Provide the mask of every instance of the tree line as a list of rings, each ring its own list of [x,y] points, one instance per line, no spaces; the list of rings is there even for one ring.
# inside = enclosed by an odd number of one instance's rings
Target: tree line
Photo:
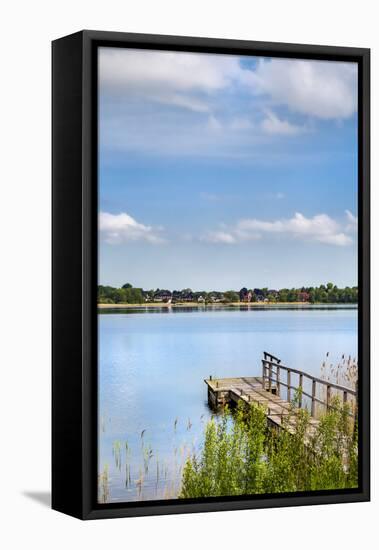
[[[135,304],[141,304],[151,302],[166,302],[223,303],[250,302],[289,303],[294,302],[335,304],[340,303],[358,303],[358,286],[339,288],[334,284],[330,282],[317,287],[283,288],[278,290],[265,288],[248,289],[244,287],[239,291],[234,290],[218,291],[193,291],[189,288],[181,290],[171,290],[154,289],[146,290],[134,287],[129,282],[119,288],[111,286],[98,285],[98,304],[116,304],[120,303]]]

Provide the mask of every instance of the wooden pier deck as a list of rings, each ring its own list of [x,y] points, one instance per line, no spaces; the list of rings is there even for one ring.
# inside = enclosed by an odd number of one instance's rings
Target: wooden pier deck
[[[262,361],[262,376],[249,376],[234,378],[223,378],[215,379],[211,377],[205,380],[208,390],[208,404],[214,411],[226,405],[235,405],[242,401],[248,406],[254,403],[264,406],[267,412],[267,420],[269,425],[278,428],[284,427],[290,432],[295,431],[296,417],[296,411],[307,406],[310,410],[310,417],[307,435],[310,437],[321,423],[316,414],[316,406],[323,407],[328,410],[333,408],[332,399],[332,392],[341,395],[342,402],[352,401],[356,400],[357,392],[357,386],[354,390],[313,376],[305,372],[289,368],[281,364],[281,360],[265,351]],[[298,390],[298,400],[295,409],[291,401],[291,389],[293,397],[295,390]],[[319,385],[323,386],[325,398],[316,390]],[[305,384],[304,380],[308,378],[308,383],[311,389],[309,393]],[[281,377],[282,370],[286,372],[285,382]],[[281,398],[284,388],[286,399]],[[355,416],[352,411],[351,416]],[[293,380],[295,376],[297,380]]]
[[[226,405],[237,404],[242,401],[249,405],[254,403],[259,404],[265,407],[267,411],[267,420],[270,425],[274,427],[283,427],[284,423],[286,427],[289,431],[294,431],[295,418],[290,418],[291,404],[276,395],[276,388],[274,385],[271,390],[263,389],[262,384],[262,377],[242,377],[240,378],[227,378],[212,380],[208,379],[204,381],[208,387],[208,401],[211,408],[215,410]],[[319,420],[312,418],[310,420],[310,434],[319,425]]]

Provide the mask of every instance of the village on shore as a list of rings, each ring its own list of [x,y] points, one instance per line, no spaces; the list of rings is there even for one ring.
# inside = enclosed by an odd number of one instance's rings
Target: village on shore
[[[125,304],[199,304],[264,303],[340,303],[358,303],[358,290],[357,286],[340,288],[330,282],[317,287],[285,288],[279,290],[264,288],[249,289],[245,286],[238,291],[233,290],[221,291],[194,291],[189,288],[178,290],[157,289],[153,290],[146,290],[134,287],[129,283],[124,284],[121,288],[101,285],[98,286],[98,305]]]

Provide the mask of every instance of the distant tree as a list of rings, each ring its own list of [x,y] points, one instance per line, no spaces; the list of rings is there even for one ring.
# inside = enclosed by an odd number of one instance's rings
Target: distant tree
[[[129,283],[127,283],[123,285],[122,288],[125,289],[129,289],[133,288],[131,284]]]
[[[298,298],[298,293],[296,289],[293,288],[289,290],[287,296],[287,301],[290,302],[296,302]]]
[[[125,295],[125,300],[127,303],[134,304],[143,303],[144,299],[143,292],[141,288],[126,288],[128,289],[124,289]]]
[[[238,293],[232,290],[230,290],[224,292],[224,298],[226,302],[237,302],[239,301],[239,297]]]
[[[281,302],[288,302],[288,289],[284,289],[286,288],[279,290],[278,297],[278,301]]]
[[[114,299],[115,303],[127,303],[126,294],[126,293],[125,289],[116,289],[114,295]]]

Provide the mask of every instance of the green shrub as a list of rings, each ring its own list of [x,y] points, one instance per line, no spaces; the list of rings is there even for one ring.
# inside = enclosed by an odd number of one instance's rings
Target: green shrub
[[[227,410],[221,418],[209,421],[205,429],[204,445],[199,455],[194,455],[187,459],[183,472],[180,498],[186,498],[302,491],[356,487],[358,482],[357,435],[348,412],[348,405],[342,406],[337,400],[333,401],[333,409],[322,417],[319,426],[312,435],[309,430],[310,416],[306,410],[295,408],[295,399],[288,416],[284,420],[282,429],[268,428],[266,410],[260,405],[252,405],[248,409],[241,403],[233,413]]]

